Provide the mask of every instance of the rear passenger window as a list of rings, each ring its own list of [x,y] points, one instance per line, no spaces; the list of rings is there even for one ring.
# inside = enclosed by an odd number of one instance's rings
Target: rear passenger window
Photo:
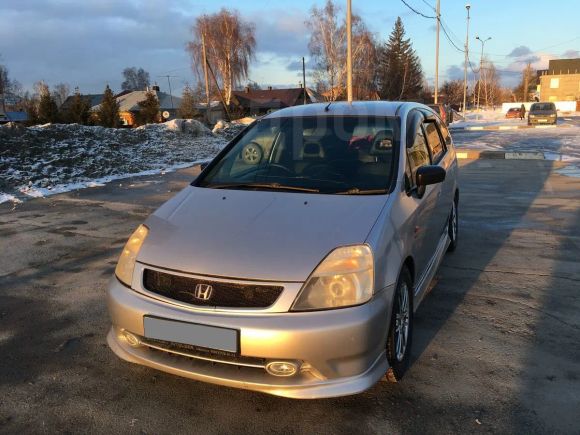
[[[452,145],[452,141],[451,136],[447,127],[445,124],[441,124],[440,126],[440,130],[445,143],[448,146]],[[515,109],[518,111],[519,113],[519,109]]]
[[[428,145],[431,151],[433,163],[438,163],[441,159],[445,151],[445,147],[441,140],[436,126],[434,122],[430,122],[424,124],[425,131],[427,138]]]

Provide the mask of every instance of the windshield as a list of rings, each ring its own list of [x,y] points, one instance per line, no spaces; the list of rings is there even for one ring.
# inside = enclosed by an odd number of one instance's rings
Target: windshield
[[[531,108],[531,111],[546,111],[555,110],[555,107],[553,103],[536,103],[538,104],[533,104]]]
[[[379,194],[388,192],[393,172],[394,143],[398,138],[397,118],[375,117],[317,117],[270,118],[259,121],[222,155],[195,184],[200,187],[238,189],[297,191],[312,193],[345,194]]]

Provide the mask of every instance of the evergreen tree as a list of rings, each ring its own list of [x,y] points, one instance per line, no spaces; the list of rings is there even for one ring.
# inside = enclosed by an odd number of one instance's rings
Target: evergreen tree
[[[188,86],[186,86],[183,91],[182,96],[182,100],[180,106],[178,110],[178,114],[179,118],[188,119],[192,119],[197,117],[201,114],[199,112],[195,107],[195,98],[192,89]]]
[[[71,103],[67,109],[63,112],[62,118],[68,123],[75,123],[85,125],[89,123],[90,115],[90,105],[88,101],[77,91],[72,99]]]
[[[146,99],[138,104],[140,108],[136,115],[136,120],[138,125],[141,125],[158,122],[159,118],[159,112],[160,108],[156,93],[150,90],[146,92]]]
[[[119,112],[119,105],[111,89],[107,86],[104,92],[104,96],[97,113],[100,126],[114,128],[118,127],[120,123]]]
[[[52,123],[57,122],[58,118],[58,108],[55,100],[50,91],[47,88],[41,93],[38,108],[37,116],[40,123]]]
[[[387,42],[380,52],[379,61],[379,92],[382,99],[391,100],[404,100],[415,99],[420,96],[423,85],[423,75],[420,61],[412,47],[410,39],[405,39],[405,32],[402,20],[398,17],[393,30]]]

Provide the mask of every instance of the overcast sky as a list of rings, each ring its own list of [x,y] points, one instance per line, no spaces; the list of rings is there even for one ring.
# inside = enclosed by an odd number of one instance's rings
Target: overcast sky
[[[211,1],[179,0],[0,0],[0,62],[8,67],[11,76],[30,90],[33,83],[41,79],[52,85],[63,82],[79,87],[83,93],[101,92],[107,83],[119,91],[123,68],[130,66],[142,67],[150,72],[152,81],[158,81],[163,90],[167,88],[167,79],[161,75],[172,75],[173,86],[178,90],[186,83],[195,81],[185,49],[195,17],[200,14],[214,12],[223,7],[238,9],[244,18],[255,23],[257,36],[257,58],[251,67],[250,79],[264,85],[297,85],[301,79],[300,62],[302,56],[308,56],[308,33],[304,24],[313,5],[322,5],[325,0],[217,0]],[[531,61],[535,68],[546,68],[549,58],[580,57],[579,0],[471,0],[470,58],[475,69],[479,60],[481,45],[474,36],[492,37],[484,49],[501,73],[505,85],[514,85],[526,61]],[[424,18],[411,11],[399,0],[353,0],[353,10],[364,18],[371,30],[383,39],[390,33],[397,15],[401,17],[421,61],[427,79],[432,83],[435,67],[435,20]],[[441,0],[442,18],[455,44],[462,48],[465,38],[465,3],[460,0]],[[463,77],[463,55],[453,47],[441,34],[440,80]],[[436,0],[406,0],[410,5],[425,15],[434,15],[430,7]]]

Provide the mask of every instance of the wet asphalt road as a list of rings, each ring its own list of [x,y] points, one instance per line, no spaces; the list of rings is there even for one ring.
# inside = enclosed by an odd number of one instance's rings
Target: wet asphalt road
[[[11,204],[0,204],[0,433],[339,433],[552,433],[579,433],[580,392],[580,179],[564,177],[552,171],[562,163],[545,161],[478,160],[461,162],[461,236],[459,250],[445,259],[434,288],[417,312],[412,368],[400,384],[380,383],[360,396],[310,401],[296,401],[195,382],[120,361],[107,347],[104,339],[109,326],[105,298],[106,286],[126,237],[148,214],[193,178],[192,170],[113,183],[103,187],[25,202],[14,209]]]

